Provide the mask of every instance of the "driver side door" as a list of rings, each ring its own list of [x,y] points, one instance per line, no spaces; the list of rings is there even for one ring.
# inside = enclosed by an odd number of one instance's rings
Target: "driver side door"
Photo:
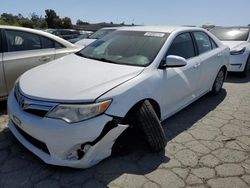
[[[163,119],[165,119],[181,109],[189,104],[196,99],[196,93],[198,89],[198,85],[201,74],[200,63],[200,59],[196,52],[193,40],[190,33],[186,32],[178,35],[173,41],[168,50],[166,54],[166,58],[169,55],[174,55],[182,57],[187,60],[187,65],[182,67],[170,68],[170,67],[159,71],[161,78],[162,82],[161,87],[159,87],[160,92],[162,95],[161,99]]]

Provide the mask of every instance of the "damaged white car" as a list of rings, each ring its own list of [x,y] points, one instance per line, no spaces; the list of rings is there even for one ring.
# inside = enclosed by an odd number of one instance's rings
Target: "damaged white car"
[[[116,140],[130,125],[137,126],[141,129],[152,151],[158,151],[165,148],[165,134],[161,125],[162,121],[183,108],[208,92],[215,94],[220,92],[225,78],[229,59],[229,48],[222,45],[218,39],[203,29],[187,27],[170,27],[160,26],[156,27],[144,26],[122,28],[91,44],[76,54],[69,55],[44,65],[35,68],[23,74],[17,82],[15,88],[8,98],[9,128],[15,136],[21,143],[45,162],[50,164],[80,168],[86,168],[96,164],[103,159],[111,155],[112,148]]]

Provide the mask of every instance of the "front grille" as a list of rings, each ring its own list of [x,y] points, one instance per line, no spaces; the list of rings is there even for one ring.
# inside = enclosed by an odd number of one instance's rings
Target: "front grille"
[[[45,143],[42,142],[36,139],[25,132],[21,129],[13,122],[13,123],[15,127],[22,136],[33,145],[44,152],[48,154],[50,154],[50,153]]]
[[[18,84],[17,84],[15,88],[15,90],[14,94],[17,101],[17,102],[22,110],[28,113],[41,117],[45,117],[46,115],[56,104],[48,103],[46,102],[29,99],[29,98],[24,96],[20,91]]]

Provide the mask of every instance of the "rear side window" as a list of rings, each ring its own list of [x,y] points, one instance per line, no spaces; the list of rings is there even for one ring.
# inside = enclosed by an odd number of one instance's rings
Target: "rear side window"
[[[190,33],[185,33],[178,35],[174,40],[169,49],[167,53],[167,55],[174,55],[182,57],[186,59],[188,59],[195,56],[195,52],[192,40]]]
[[[20,31],[10,30],[6,30],[6,38],[8,50],[10,52],[20,51],[33,50],[40,49],[42,48],[41,43],[40,37],[38,35],[26,32]]]
[[[44,37],[41,36],[42,48],[45,49],[50,48],[54,48],[55,46],[55,42],[52,40],[48,38]]]
[[[212,49],[212,45],[210,41],[210,37],[206,34],[203,32],[194,32],[194,37],[196,41],[198,48],[199,54],[200,54],[210,51]]]

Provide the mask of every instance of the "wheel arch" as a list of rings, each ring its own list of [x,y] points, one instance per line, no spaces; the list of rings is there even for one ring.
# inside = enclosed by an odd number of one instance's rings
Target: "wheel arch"
[[[133,113],[139,106],[140,105],[145,101],[148,100],[152,106],[156,113],[160,121],[161,119],[161,109],[159,103],[155,100],[151,98],[145,98],[139,101],[130,108],[126,114],[123,119],[123,121],[128,122],[131,117],[132,115],[133,117]]]

